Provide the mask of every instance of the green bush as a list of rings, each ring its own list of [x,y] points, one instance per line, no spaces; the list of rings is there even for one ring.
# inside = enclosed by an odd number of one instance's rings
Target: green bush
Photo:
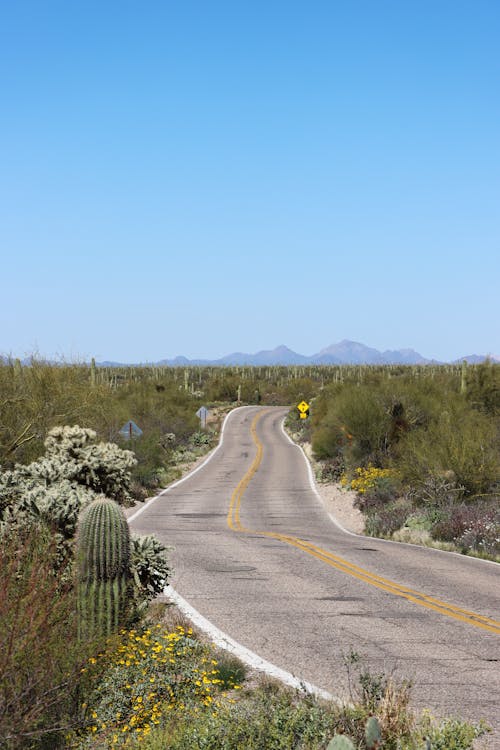
[[[42,526],[4,536],[0,549],[0,696],[0,735],[2,747],[8,750],[45,749],[50,750],[64,746],[64,734],[67,728],[78,725],[77,702],[82,689],[81,670],[90,646],[77,642],[76,597],[70,578],[63,582],[60,573],[56,573],[57,550],[47,531]]]
[[[244,695],[233,704],[222,704],[216,713],[202,712],[185,720],[174,716],[165,732],[157,734],[146,746],[147,750],[192,750],[198,748],[205,750],[289,750],[290,748],[314,750],[324,750],[330,736],[339,728],[350,729],[356,722],[345,718],[340,718],[335,707],[329,707],[310,697],[300,696],[280,687],[268,685]]]
[[[428,739],[432,750],[468,750],[473,747],[474,741],[489,731],[489,727],[481,721],[479,724],[471,724],[459,718],[451,718],[445,719],[438,723],[427,715],[422,722],[420,729],[421,734]]]
[[[226,690],[232,689],[236,685],[240,685],[245,681],[248,670],[245,664],[235,656],[227,652],[222,651],[217,654],[217,665],[215,671],[216,678],[219,682],[221,689]]]
[[[462,402],[453,406],[431,422],[427,428],[413,431],[405,436],[398,449],[398,454],[394,462],[404,481],[410,484],[419,483],[424,477],[448,478],[465,489],[467,495],[475,495],[490,491],[500,480],[500,467],[498,433],[495,425],[486,416],[466,408]]]
[[[356,386],[350,385],[345,387],[337,397],[335,403],[335,410],[338,428],[346,433],[346,445],[344,452],[347,457],[351,466],[358,465],[364,465],[370,461],[376,462],[387,451],[388,443],[388,434],[390,426],[390,417],[385,407],[383,400],[375,389],[367,385]]]
[[[495,365],[490,361],[473,368],[467,367],[467,399],[473,407],[491,416],[500,416],[500,368],[497,364]]]
[[[192,631],[179,625],[173,632],[159,625],[124,631],[95,657],[90,659],[88,669],[91,674],[97,666],[98,674],[93,687],[83,705],[85,730],[75,734],[72,748],[101,748],[133,745],[134,738],[141,743],[156,728],[169,724],[172,713],[191,718],[196,709],[208,708],[213,711],[220,688],[217,676],[217,661],[213,658],[211,648],[192,637]]]
[[[312,447],[315,457],[319,460],[335,458],[342,454],[342,449],[346,442],[345,437],[341,429],[335,425],[322,425],[313,431]]]

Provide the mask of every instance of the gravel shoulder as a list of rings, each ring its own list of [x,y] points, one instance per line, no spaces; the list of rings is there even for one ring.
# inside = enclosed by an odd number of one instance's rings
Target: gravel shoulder
[[[337,482],[321,482],[315,479],[315,485],[318,493],[328,513],[334,516],[346,530],[359,534],[364,534],[364,520],[363,513],[353,506],[357,495],[354,491],[345,489]],[[314,477],[316,477],[319,465],[312,455],[312,448],[310,443],[300,444],[311,465]]]
[[[300,444],[307,458],[310,462],[315,480],[315,486],[327,512],[332,515],[346,530],[359,534],[364,534],[364,515],[353,505],[357,495],[354,491],[343,489],[339,482],[320,482],[316,478],[319,465],[312,455],[312,448],[310,443]],[[211,451],[189,462],[177,465],[180,475],[176,482],[191,472],[204,462],[215,448]],[[155,496],[148,497],[144,502],[137,502],[132,506],[124,509],[125,516],[128,518]]]

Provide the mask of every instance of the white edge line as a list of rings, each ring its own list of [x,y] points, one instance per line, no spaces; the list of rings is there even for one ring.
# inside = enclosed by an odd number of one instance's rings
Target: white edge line
[[[281,430],[290,443],[301,452],[305,462],[308,474],[310,485],[312,490],[325,509],[325,504],[317,488],[310,460],[301,445],[295,443],[285,429],[284,424],[286,417],[286,415],[281,422]],[[343,532],[351,536],[359,537],[359,535],[345,528],[336,518],[333,514],[328,513],[330,520]]]
[[[133,521],[147,508],[158,499],[188,479],[203,468],[213,457],[221,447],[223,445],[224,433],[225,427],[229,417],[237,411],[241,409],[253,408],[248,406],[239,406],[241,407],[236,407],[229,412],[224,419],[218,445],[211,451],[203,462],[180,479],[174,482],[155,496],[146,501],[147,502],[127,519],[130,524]]]
[[[343,532],[349,535],[362,539],[371,539],[374,541],[392,545],[401,545],[409,547],[413,549],[424,549],[436,553],[458,556],[461,560],[473,561],[477,563],[486,563],[492,565],[500,565],[497,562],[480,558],[464,555],[455,551],[442,550],[432,547],[428,547],[424,545],[412,544],[408,542],[403,542],[364,535],[357,534],[345,528],[342,525],[333,514],[327,512],[331,522],[339,528]],[[285,416],[281,422],[281,430],[291,444],[300,450],[307,467],[310,485],[312,490],[320,501],[325,509],[325,504],[317,488],[315,479],[309,458],[303,449],[299,444],[294,442],[284,428]]]
[[[336,702],[340,705],[344,705],[340,700],[328,692],[305,681],[300,680],[290,673],[267,661],[237,642],[214,625],[197,611],[172,588],[168,585],[164,590],[164,594],[177,605],[180,610],[198,628],[206,634],[215,645],[234,654],[242,661],[251,667],[279,680],[290,687],[305,691],[323,699]]]
[[[170,586],[166,586],[163,593],[203,632],[219,647],[232,653],[249,666],[279,680],[290,687],[306,692],[328,701],[333,701],[339,705],[344,705],[339,699],[326,691],[305,681],[300,680],[290,673],[265,660],[253,652],[237,642],[214,625],[185,600]],[[132,515],[127,519],[129,524],[134,520],[148,507],[159,498],[192,476],[210,461],[223,444],[224,432],[229,417],[239,409],[256,408],[247,406],[241,406],[233,409],[227,414],[222,425],[219,443],[201,464],[183,477],[170,485],[148,501]]]

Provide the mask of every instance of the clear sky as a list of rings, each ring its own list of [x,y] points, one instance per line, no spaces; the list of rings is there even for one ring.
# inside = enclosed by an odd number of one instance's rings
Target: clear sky
[[[473,353],[500,353],[500,3],[496,0],[401,0],[245,1],[0,0],[0,233],[1,253],[0,352],[128,361],[152,361],[172,356],[218,357],[235,350],[251,352],[283,343],[306,355],[342,339],[349,338],[380,349],[413,347],[429,358],[450,359]]]

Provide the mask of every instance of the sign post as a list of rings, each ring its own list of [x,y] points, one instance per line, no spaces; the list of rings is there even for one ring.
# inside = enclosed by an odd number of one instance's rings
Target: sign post
[[[297,406],[298,411],[299,409],[300,417],[301,419],[305,419],[308,417],[309,413],[309,404],[303,400],[304,401],[300,402]]]
[[[122,438],[129,440],[139,437],[144,433],[137,425],[134,421],[130,420],[120,429],[119,433]]]

